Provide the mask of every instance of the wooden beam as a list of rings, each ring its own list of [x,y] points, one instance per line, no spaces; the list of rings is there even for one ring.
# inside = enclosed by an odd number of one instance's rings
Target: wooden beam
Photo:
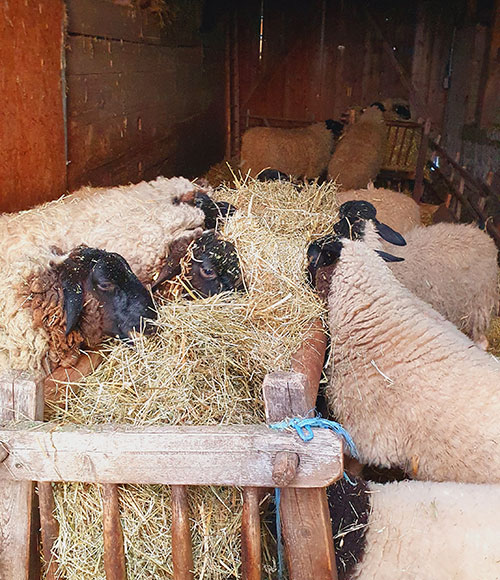
[[[58,426],[50,423],[32,424],[0,428],[0,440],[10,453],[0,467],[0,480],[75,481],[88,482],[149,484],[147,483],[274,487],[273,472],[275,456],[281,451],[298,454],[299,460],[296,477],[291,484],[298,487],[316,487],[329,485],[341,475],[340,442],[332,432],[320,431],[312,442],[305,443],[295,433],[272,431],[264,425],[248,426],[161,426],[135,427],[112,424],[92,427]]]
[[[55,580],[59,578],[57,562],[53,553],[53,545],[59,534],[59,525],[55,515],[55,504],[52,486],[50,482],[37,482],[39,501],[41,541],[43,557],[45,564],[45,571],[44,580]]]
[[[34,485],[32,481],[16,481],[12,479],[0,483],[0,580],[27,580],[35,577],[37,564],[30,560],[37,551],[33,545],[37,535],[32,532],[34,496]],[[0,375],[0,423],[30,419],[37,419],[43,417],[43,404],[42,389],[29,376],[14,372]],[[1,469],[8,471],[11,454],[1,464]]]
[[[106,580],[127,580],[125,560],[125,556],[123,534],[120,518],[118,486],[113,484],[102,484],[103,514],[104,559],[104,567]]]
[[[261,549],[261,536],[259,506],[260,498],[262,494],[258,488],[247,487],[243,489],[242,537],[241,535],[242,551],[242,580],[261,580],[262,574]]]
[[[325,489],[313,488],[306,490],[287,487],[281,489],[281,502],[280,507],[282,531],[290,580],[337,580],[337,575],[332,531],[328,504]],[[286,418],[303,416],[310,410],[310,403],[307,399],[308,381],[306,375],[295,373],[282,373],[269,373],[265,378],[263,386],[264,399],[266,407],[266,418],[269,423],[277,422]],[[336,447],[341,461],[342,443],[338,437]],[[322,430],[317,429],[310,444],[320,435]],[[337,477],[342,477],[342,467]]]
[[[187,487],[182,485],[175,485],[171,487],[172,501],[172,554],[174,574],[174,580],[194,580],[194,570],[191,533],[189,523],[189,510],[187,492]]]

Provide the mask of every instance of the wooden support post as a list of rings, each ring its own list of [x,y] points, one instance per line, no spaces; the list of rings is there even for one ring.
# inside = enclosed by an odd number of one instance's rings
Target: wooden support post
[[[120,520],[119,501],[118,486],[115,484],[102,484],[103,513],[104,556],[104,567],[106,580],[126,580],[127,576],[126,572],[123,533]]]
[[[418,153],[415,174],[415,181],[413,195],[413,199],[418,203],[419,203],[423,194],[424,186],[424,171],[427,155],[431,123],[430,119],[426,119],[422,133],[419,151]]]
[[[286,487],[281,490],[281,515],[282,531],[290,580],[337,580],[337,575],[330,516],[325,488],[312,488],[305,490]],[[311,407],[306,395],[310,383],[305,375],[297,373],[271,373],[265,377],[263,387],[264,398],[266,409],[266,418],[268,423],[278,422],[286,418],[304,416]],[[339,440],[339,456],[341,457],[341,445]]]
[[[189,509],[187,495],[187,486],[181,485],[171,485],[172,503],[172,553],[174,573],[174,580],[194,580],[194,569],[192,549],[191,533],[189,523]]]
[[[260,526],[259,503],[261,492],[260,488],[250,487],[243,488],[243,505],[241,538],[242,546],[242,580],[261,580],[262,575],[261,554],[261,539]]]
[[[36,540],[37,536],[33,528],[35,519],[33,512],[35,503],[34,492],[34,483],[30,481],[3,481],[0,486],[0,580],[22,580],[35,579],[39,571],[39,561]],[[41,419],[43,415],[43,390],[28,376],[15,371],[0,375],[0,423],[30,419]]]
[[[40,517],[41,540],[43,557],[46,566],[44,580],[54,580],[59,577],[57,569],[57,562],[54,557],[53,552],[53,545],[59,534],[59,526],[54,514],[55,506],[52,484],[49,482],[38,482],[37,486],[38,490]]]

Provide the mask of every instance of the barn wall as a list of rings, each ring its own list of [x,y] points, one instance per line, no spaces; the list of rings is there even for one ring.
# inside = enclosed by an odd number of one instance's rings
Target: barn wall
[[[13,211],[27,208],[38,203],[57,197],[64,192],[66,184],[66,168],[61,63],[63,36],[63,18],[64,10],[62,0],[25,0],[0,3],[0,116],[1,121],[0,140],[0,211]]]
[[[150,179],[160,175],[182,174],[191,177],[201,174],[209,165],[224,155],[224,46],[215,33],[202,38],[199,31],[202,0],[187,0],[165,14],[159,14],[148,10],[104,0],[68,0],[68,27],[67,50],[68,179],[69,189],[74,189],[83,184],[112,185]]]
[[[295,0],[264,0],[264,44],[260,61],[258,42],[259,32],[260,2],[248,2],[239,11],[239,45],[241,110],[243,122],[247,111],[252,115],[307,120],[320,120],[337,117],[349,107],[366,105],[385,97],[408,97],[408,85],[403,82],[401,74],[394,65],[394,55],[388,54],[393,50],[408,80],[411,75],[411,56],[413,45],[415,18],[411,8],[400,9],[394,2],[367,12],[367,3],[354,0],[316,0],[306,3]]]

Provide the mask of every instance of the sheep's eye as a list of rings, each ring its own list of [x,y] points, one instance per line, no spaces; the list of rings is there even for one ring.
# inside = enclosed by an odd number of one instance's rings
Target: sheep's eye
[[[215,279],[216,277],[216,273],[214,269],[210,268],[208,268],[200,267],[200,274],[203,278],[210,279]]]
[[[97,284],[97,288],[101,291],[106,292],[110,292],[114,290],[115,286],[113,283],[109,282],[102,282]]]

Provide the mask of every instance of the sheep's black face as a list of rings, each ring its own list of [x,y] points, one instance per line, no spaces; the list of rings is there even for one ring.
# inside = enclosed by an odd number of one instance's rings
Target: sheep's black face
[[[189,272],[191,284],[196,291],[203,297],[211,296],[225,291],[238,290],[242,289],[242,279],[238,256],[234,245],[227,241],[219,239],[214,231],[207,231],[194,242],[193,255]]]
[[[310,244],[307,250],[307,272],[306,279],[311,286],[315,287],[318,270],[325,267],[333,265],[339,259],[342,249],[342,243],[337,235],[327,235]]]
[[[329,119],[325,121],[325,125],[327,129],[331,131],[334,137],[338,139],[342,134],[344,130],[345,126],[343,122]]]
[[[399,104],[394,104],[392,108],[393,110],[397,115],[403,119],[408,120],[411,118],[411,113],[409,107],[405,105]]]
[[[205,193],[197,191],[194,196],[194,205],[203,211],[205,215],[205,229],[207,230],[216,229],[222,222],[230,217],[236,211],[235,207],[227,202],[215,202],[210,196]]]
[[[128,264],[119,254],[105,253],[102,257],[95,261],[91,271],[88,283],[91,288],[91,292],[96,296],[102,306],[104,325],[103,332],[108,335],[126,339],[133,330],[151,332],[151,326],[147,325],[146,320],[155,320],[157,316],[150,294],[131,270]]]
[[[101,308],[102,320],[101,332],[105,335],[116,336],[122,339],[127,338],[133,330],[146,330],[146,320],[156,319],[156,314],[150,294],[133,273],[127,263],[120,255],[82,246],[73,251],[70,256],[59,267],[64,296],[64,308],[66,316],[66,334],[72,331],[77,325],[84,311],[86,299],[90,296],[96,298]]]

